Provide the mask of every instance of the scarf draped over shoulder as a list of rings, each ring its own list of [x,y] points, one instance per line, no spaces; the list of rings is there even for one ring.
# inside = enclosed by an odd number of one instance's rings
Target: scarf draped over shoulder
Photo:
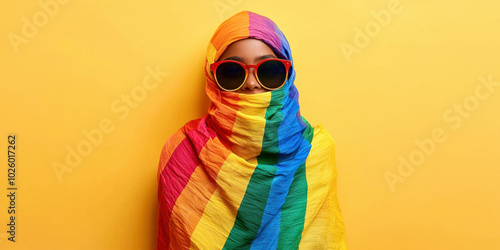
[[[242,11],[222,23],[215,32],[208,46],[204,68],[206,78],[206,92],[211,102],[208,112],[205,116],[187,123],[168,139],[161,152],[158,170],[158,224],[157,249],[346,249],[343,219],[337,199],[334,142],[328,132],[320,126],[312,126],[301,116],[297,90],[294,84],[295,74],[290,47],[284,35],[274,22],[265,17],[249,11]],[[247,38],[258,39],[266,43],[278,57],[292,61],[289,77],[283,87],[277,90],[256,94],[244,94],[223,91],[219,89],[210,70],[210,64],[215,62],[232,42]]]

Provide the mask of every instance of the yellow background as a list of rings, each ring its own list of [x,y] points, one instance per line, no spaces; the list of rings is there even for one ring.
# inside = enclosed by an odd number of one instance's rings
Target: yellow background
[[[42,1],[3,1],[0,5],[0,83],[1,147],[4,152],[0,154],[0,249],[154,249],[156,242],[157,205],[156,174],[160,151],[167,138],[186,122],[204,115],[209,104],[204,92],[203,62],[209,40],[221,21],[242,10],[250,10],[269,17],[281,28],[291,45],[296,72],[302,113],[313,125],[322,124],[335,138],[338,174],[338,193],[345,220],[347,242],[350,249],[500,249],[500,86],[486,88],[480,79],[500,83],[500,55],[499,4],[495,1],[412,1],[408,0],[344,1],[259,1],[237,0],[195,1]],[[17,157],[16,244],[7,240],[7,137],[11,132],[17,134]],[[70,150],[79,147],[87,154],[71,167],[65,162]],[[102,141],[90,145],[85,133],[102,127],[109,132],[102,132]],[[52,167],[59,162],[73,171],[58,176]],[[442,141],[427,145],[428,155],[414,141],[428,142],[435,137]],[[162,74],[158,81],[153,81],[150,70],[158,70]],[[340,49],[357,45],[350,56]],[[376,19],[380,13],[390,13],[390,19]],[[136,95],[129,105],[121,97]],[[36,32],[25,27],[26,21],[36,26]],[[413,166],[401,167],[403,158]],[[142,85],[145,77],[148,81],[148,90]],[[395,183],[385,179],[389,175]]]

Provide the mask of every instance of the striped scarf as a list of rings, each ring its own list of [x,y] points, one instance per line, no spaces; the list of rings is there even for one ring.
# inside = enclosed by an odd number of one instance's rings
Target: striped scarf
[[[334,143],[327,131],[320,126],[313,127],[301,116],[298,99],[298,92],[294,84],[295,72],[292,65],[290,76],[284,86],[277,90],[256,94],[242,94],[219,90],[209,67],[211,63],[215,62],[230,44],[241,39],[254,38],[265,42],[279,58],[287,59],[293,62],[288,41],[272,20],[252,12],[243,11],[223,22],[216,31],[208,46],[205,68],[207,94],[211,101],[208,114],[201,118],[188,122],[168,139],[161,153],[158,174],[158,209],[159,214],[157,244],[157,249],[345,249],[344,226],[336,195],[336,174],[334,150]]]

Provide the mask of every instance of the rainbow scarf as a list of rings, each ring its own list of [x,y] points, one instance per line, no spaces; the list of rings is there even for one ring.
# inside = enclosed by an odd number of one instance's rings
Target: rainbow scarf
[[[212,38],[208,47],[205,68],[207,94],[212,102],[208,114],[200,119],[190,121],[169,138],[161,153],[158,175],[159,218],[157,244],[159,249],[346,249],[344,227],[340,208],[336,196],[336,174],[334,152],[334,143],[328,132],[320,126],[312,127],[300,114],[297,89],[294,84],[295,72],[292,65],[290,76],[282,89],[256,94],[243,94],[221,91],[217,86],[208,65],[215,62],[230,44],[241,39],[250,38],[259,39],[267,44],[279,58],[287,59],[293,62],[288,41],[272,20],[252,12],[242,11],[221,24]]]

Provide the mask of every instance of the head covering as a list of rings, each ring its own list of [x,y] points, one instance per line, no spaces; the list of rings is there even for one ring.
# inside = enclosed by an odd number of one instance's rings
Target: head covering
[[[345,241],[343,220],[336,196],[336,173],[334,155],[334,142],[328,133],[320,126],[313,127],[301,116],[297,90],[294,84],[295,72],[290,48],[287,40],[275,23],[268,18],[249,11],[242,11],[222,23],[218,28],[209,43],[204,70],[207,78],[206,91],[211,103],[207,116],[189,122],[169,138],[162,150],[158,172],[158,199],[159,204],[158,249],[240,249],[244,248],[267,249],[345,249]],[[284,86],[277,90],[255,94],[245,94],[223,91],[218,87],[210,70],[210,64],[216,61],[230,44],[245,38],[259,39],[268,45],[278,57],[292,61],[291,73]]]

